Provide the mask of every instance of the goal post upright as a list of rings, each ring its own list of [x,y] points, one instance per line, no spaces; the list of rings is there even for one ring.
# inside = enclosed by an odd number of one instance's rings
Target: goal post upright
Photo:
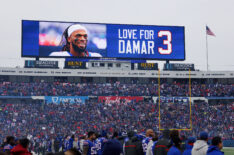
[[[160,122],[161,118],[160,113],[160,69],[158,69],[158,97],[159,109],[159,130],[161,130],[161,126],[160,125],[161,125]]]

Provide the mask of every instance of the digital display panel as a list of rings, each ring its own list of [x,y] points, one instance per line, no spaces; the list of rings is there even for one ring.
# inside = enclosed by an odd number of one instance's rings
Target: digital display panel
[[[185,60],[185,43],[184,26],[160,26],[138,25],[108,24],[82,23],[65,22],[45,21],[36,21],[22,20],[22,57],[47,57],[55,58],[53,57],[62,58],[106,58],[129,59],[154,60]]]

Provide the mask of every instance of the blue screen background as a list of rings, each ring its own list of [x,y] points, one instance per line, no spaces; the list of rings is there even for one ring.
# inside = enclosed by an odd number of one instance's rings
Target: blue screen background
[[[105,35],[103,32],[99,34],[97,27],[98,24],[80,23],[87,26],[91,30],[93,25],[93,29],[92,34],[94,35],[88,35],[96,39],[96,41],[99,36],[99,39],[106,40],[106,47],[101,49],[100,49],[93,44],[90,40],[86,50],[90,50],[99,53],[104,57],[110,58],[129,59],[139,59],[144,60],[148,59],[169,60],[185,60],[185,44],[184,27],[174,26],[156,26],[134,25],[107,24],[99,24],[100,26],[104,26],[106,30]],[[22,57],[49,57],[49,54],[54,51],[60,51],[61,45],[52,46],[44,45],[39,45],[40,23],[41,21],[32,21],[22,20]],[[136,54],[138,53],[132,54],[128,53],[123,54],[119,53],[119,40],[123,40],[132,42],[138,40],[139,40],[141,44],[144,40],[147,44],[148,41],[154,41],[154,54]],[[172,42],[171,40],[172,48],[172,53],[167,55],[160,54],[158,51],[159,46],[165,50],[168,46],[163,44],[163,40],[165,40],[168,38],[166,36],[158,37],[158,32],[163,30],[170,31],[172,35]],[[130,38],[122,39],[119,38],[119,30],[121,33],[124,29],[133,30],[137,30],[136,37],[137,39]],[[140,30],[153,30],[154,34],[153,39],[140,38],[139,34]],[[60,22],[48,22],[53,24],[55,23],[63,27],[67,27],[68,23]]]

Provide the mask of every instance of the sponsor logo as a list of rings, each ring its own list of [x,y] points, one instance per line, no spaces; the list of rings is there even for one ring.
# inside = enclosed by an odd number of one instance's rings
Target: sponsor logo
[[[53,103],[57,103],[58,101],[58,97],[52,97],[52,101]]]

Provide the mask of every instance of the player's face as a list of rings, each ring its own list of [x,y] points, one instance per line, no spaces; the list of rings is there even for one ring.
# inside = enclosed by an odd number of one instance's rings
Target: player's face
[[[150,133],[150,137],[155,137],[155,133],[153,131]]]
[[[147,136],[152,137],[154,136],[154,133],[152,129],[148,129],[150,130],[147,130]]]
[[[93,139],[91,140],[95,140],[96,139],[96,135],[94,133],[91,138]]]
[[[218,148],[221,150],[223,147],[223,143],[222,142],[218,144]]]
[[[88,36],[85,30],[78,30],[74,31],[68,39],[68,40],[73,46],[73,48],[74,46],[76,50],[76,47],[78,51],[83,51],[85,50],[87,46],[87,43],[88,39],[87,41]]]

